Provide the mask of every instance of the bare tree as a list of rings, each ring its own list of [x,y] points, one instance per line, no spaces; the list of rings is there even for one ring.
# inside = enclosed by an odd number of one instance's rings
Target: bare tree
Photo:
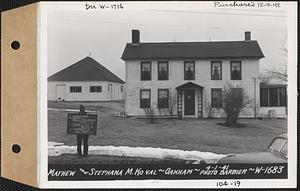
[[[276,66],[277,67],[273,66],[272,68],[261,74],[261,78],[267,81],[268,81],[271,79],[279,80],[281,82],[287,82],[288,75],[287,74],[287,58],[288,54],[287,41],[287,33],[285,32],[284,36],[281,41],[281,49],[283,53],[283,55],[286,59],[286,61]]]
[[[258,77],[261,83],[268,83],[272,78],[269,72],[264,72],[262,73],[258,76]]]
[[[223,103],[222,108],[226,114],[226,119],[225,117],[226,123],[226,125],[235,125],[237,122],[239,115],[241,111],[249,102],[248,98],[242,88],[236,88],[233,86],[234,85],[228,84],[228,86],[224,88],[223,93]]]
[[[168,105],[169,103],[168,111],[169,115],[172,115],[170,116],[174,115],[176,109],[177,101],[177,95],[175,91],[172,91],[168,96]]]
[[[205,96],[203,100],[203,104],[204,110],[207,114],[207,118],[210,119],[212,119],[214,116],[213,107],[212,107],[210,102],[209,102],[206,94],[203,94],[203,96]]]
[[[207,107],[208,113],[207,117],[208,119],[212,119],[214,116],[213,107],[209,104]]]
[[[146,107],[148,108],[143,108],[145,112],[147,119],[149,119],[150,124],[151,123],[155,123],[155,113],[153,107],[148,107],[150,108]]]

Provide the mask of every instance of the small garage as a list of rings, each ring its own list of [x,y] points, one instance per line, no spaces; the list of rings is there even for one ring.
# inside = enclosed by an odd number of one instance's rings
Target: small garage
[[[91,57],[87,57],[54,74],[48,78],[48,100],[55,101],[107,101],[120,100],[124,99],[124,86],[125,82]]]

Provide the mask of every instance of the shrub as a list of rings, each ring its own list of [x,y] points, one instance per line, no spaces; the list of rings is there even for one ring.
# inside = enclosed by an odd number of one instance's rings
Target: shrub
[[[237,122],[239,115],[241,111],[249,102],[247,97],[243,89],[238,87],[234,88],[231,84],[228,84],[228,87],[225,87],[223,91],[223,103],[222,107],[224,111],[226,114],[226,118],[225,118],[227,126],[228,125],[233,125],[237,124]]]
[[[149,107],[151,108],[143,108],[145,112],[147,118],[147,120],[148,118],[150,123],[154,123],[155,121],[155,115],[154,117],[155,113],[153,107]]]
[[[172,91],[174,92],[171,92],[168,96],[168,100],[169,104],[168,111],[169,115],[172,115],[170,116],[174,115],[177,103],[177,96],[176,92]]]

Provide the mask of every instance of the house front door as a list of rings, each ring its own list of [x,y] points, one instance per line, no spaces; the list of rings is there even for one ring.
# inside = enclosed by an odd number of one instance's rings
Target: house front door
[[[184,91],[184,115],[195,115],[195,90],[193,89],[188,89]]]
[[[109,96],[110,102],[113,98],[113,91],[112,84],[109,84],[108,86]]]
[[[65,85],[56,85],[56,100],[59,101],[65,101],[65,97],[66,91]]]

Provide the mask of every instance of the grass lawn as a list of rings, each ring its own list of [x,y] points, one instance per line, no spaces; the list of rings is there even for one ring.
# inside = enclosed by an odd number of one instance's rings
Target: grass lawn
[[[223,119],[164,119],[156,120],[156,124],[150,124],[147,119],[125,118],[114,118],[113,113],[115,112],[124,111],[124,102],[48,102],[48,108],[73,109],[78,109],[80,104],[84,104],[87,110],[97,110],[98,120],[97,136],[90,136],[89,141],[89,145],[99,145],[103,146],[107,145],[120,146],[143,147],[156,147],[172,149],[191,150],[219,153],[223,154],[265,151],[273,137],[287,131],[287,121],[283,119],[271,120],[239,119],[239,123],[245,124],[245,127],[226,127],[218,125],[217,123],[222,123]],[[67,120],[67,111],[48,110],[48,140],[65,144],[66,145],[76,145],[76,136],[66,134]]]

